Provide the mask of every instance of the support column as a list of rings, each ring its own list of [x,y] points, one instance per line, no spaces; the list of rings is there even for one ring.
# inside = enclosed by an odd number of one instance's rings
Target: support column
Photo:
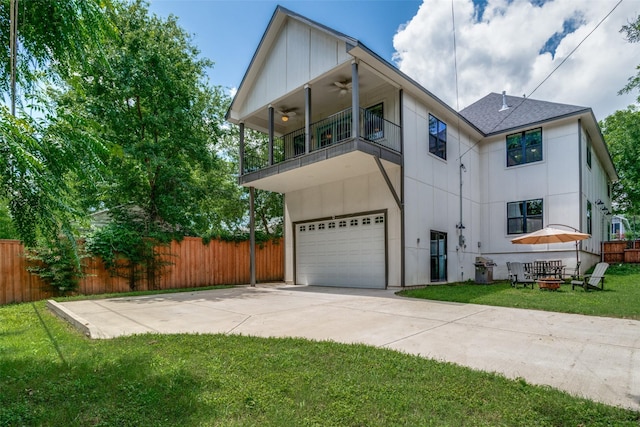
[[[255,188],[250,186],[250,286],[255,287],[256,283],[256,265],[255,242]]]
[[[308,154],[311,150],[311,122],[312,118],[311,103],[311,88],[308,84],[304,86],[305,96],[305,154]]]
[[[359,125],[360,121],[359,88],[358,67],[358,63],[354,60],[351,65],[352,65],[352,108],[352,126],[351,133],[353,138],[356,139],[360,136],[360,127]]]
[[[268,130],[269,134],[268,139],[269,139],[268,146],[268,162],[269,166],[273,165],[274,141],[274,108],[269,104],[268,111]]]
[[[244,173],[245,161],[244,156],[245,158],[245,127],[244,122],[240,122],[239,125],[239,176],[242,176]]]
[[[400,237],[401,253],[400,255],[401,259],[401,287],[405,288],[406,282],[406,245],[405,247],[406,240],[405,231],[404,188],[405,181],[404,176],[404,113],[403,115],[404,94],[401,88],[398,95],[399,115],[399,119],[401,130],[400,134],[401,152],[401,161],[400,194],[400,198],[402,205],[400,215],[401,233]]]

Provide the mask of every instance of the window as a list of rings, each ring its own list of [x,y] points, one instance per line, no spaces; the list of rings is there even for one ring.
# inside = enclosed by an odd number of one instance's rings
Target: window
[[[374,141],[384,138],[384,116],[383,103],[379,103],[364,110],[364,137],[369,140]]]
[[[315,231],[315,225],[311,224],[313,225],[309,225],[309,231]]]
[[[331,229],[335,229],[335,222],[329,222],[328,224],[328,228]]]
[[[587,133],[587,137],[586,156],[586,160],[587,164],[591,169],[592,165],[592,146],[591,139]]]
[[[347,224],[346,220],[342,220],[340,221],[339,222],[339,228],[343,228],[347,226]]]
[[[507,156],[507,166],[514,166],[543,160],[542,159],[542,132],[541,127],[537,129],[531,130],[509,135],[506,136]]]
[[[543,228],[543,203],[542,199],[533,199],[535,200],[522,201],[507,203],[507,212],[508,234],[519,234],[532,232]]]
[[[375,224],[379,224],[384,223],[384,217],[382,216],[376,216],[375,219]]]
[[[358,220],[356,219],[352,219],[350,222],[350,226],[358,226]]]
[[[586,211],[587,219],[587,225],[586,223],[587,229],[587,234],[592,234],[592,203],[589,201],[587,201],[587,213]]]
[[[318,226],[319,231],[320,230],[324,230],[325,229],[325,225],[324,223],[320,223]]]
[[[429,114],[429,152],[441,158],[446,160],[446,148],[447,128],[446,124],[435,117]]]
[[[362,223],[364,225],[370,225],[371,223],[371,218],[363,218]]]

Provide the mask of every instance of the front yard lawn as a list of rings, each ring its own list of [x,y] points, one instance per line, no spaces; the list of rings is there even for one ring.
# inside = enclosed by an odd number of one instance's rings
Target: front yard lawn
[[[635,319],[640,321],[640,265],[632,264],[614,264],[609,267],[606,273],[604,291],[592,291],[586,292],[581,288],[572,289],[570,284],[565,284],[557,291],[540,290],[536,284],[533,289],[520,287],[514,288],[506,281],[485,285],[468,282],[445,285],[435,285],[417,289],[405,290],[397,293],[402,296],[435,300],[531,309],[599,316]]]
[[[0,426],[388,426],[524,426],[639,426],[640,413],[584,400],[550,388],[529,385],[524,380],[512,381],[500,376],[374,347],[292,339],[271,339],[217,335],[141,335],[110,340],[91,341],[48,312],[42,302],[0,306]]]

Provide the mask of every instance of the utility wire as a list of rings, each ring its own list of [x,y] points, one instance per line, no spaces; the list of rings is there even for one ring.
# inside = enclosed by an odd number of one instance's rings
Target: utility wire
[[[609,17],[622,2],[624,0],[620,0],[611,10],[608,14],[604,16],[592,30],[583,38],[569,54],[565,57],[557,67],[553,69],[545,79],[533,89],[529,95],[529,97],[553,75],[557,69],[561,67],[569,58],[598,27]]]
[[[545,78],[536,86],[528,96],[524,95],[524,100],[517,105],[506,114],[504,118],[497,123],[489,132],[490,133],[503,123],[512,114],[520,107],[524,104],[526,100],[542,86],[569,58],[584,42],[615,10],[622,2],[624,0],[619,0],[617,4],[601,19],[598,23],[576,46]],[[480,141],[478,141],[474,144],[459,157],[461,157],[474,148]]]

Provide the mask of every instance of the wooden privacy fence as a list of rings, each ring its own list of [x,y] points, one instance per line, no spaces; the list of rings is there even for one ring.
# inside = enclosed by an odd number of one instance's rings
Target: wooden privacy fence
[[[174,289],[227,284],[234,285],[250,283],[250,247],[248,241],[238,242],[227,242],[215,240],[205,245],[200,238],[188,237],[179,242],[174,240],[167,248],[161,250],[163,260],[170,263],[163,271],[162,276],[156,280],[154,289]],[[55,292],[37,276],[28,272],[29,261],[24,257],[24,248],[18,240],[0,240],[0,305],[15,302],[23,302],[39,300],[54,296]],[[80,294],[93,294],[125,292],[130,290],[127,279],[113,276],[106,270],[102,261],[98,258],[88,258],[84,260],[86,277],[81,279],[78,290]],[[256,244],[256,280],[262,282],[284,280],[284,245],[282,239],[273,241]],[[136,290],[148,290],[148,282],[141,280]]]
[[[602,242],[602,261],[609,263],[640,263],[640,241],[611,241],[607,242]]]

